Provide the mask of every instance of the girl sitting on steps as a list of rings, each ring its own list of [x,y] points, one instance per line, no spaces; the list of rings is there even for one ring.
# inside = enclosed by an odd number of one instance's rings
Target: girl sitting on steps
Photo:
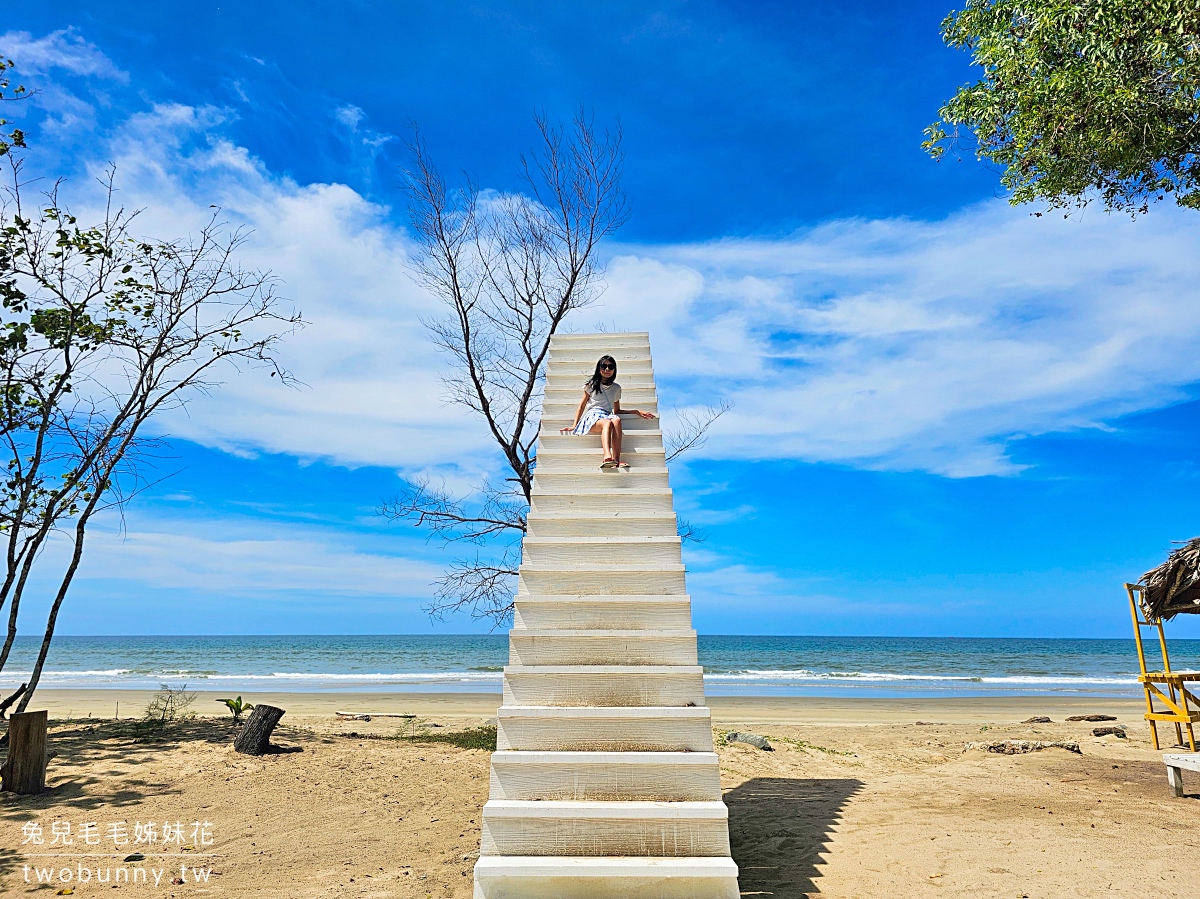
[[[620,414],[637,414],[646,419],[655,419],[656,415],[648,411],[620,409],[621,386],[616,382],[616,361],[611,355],[604,355],[598,360],[594,374],[585,384],[582,398],[572,425],[560,429],[560,433],[577,435],[600,434],[604,458],[600,467],[604,469],[612,468],[627,469],[629,464],[621,461],[622,431]]]

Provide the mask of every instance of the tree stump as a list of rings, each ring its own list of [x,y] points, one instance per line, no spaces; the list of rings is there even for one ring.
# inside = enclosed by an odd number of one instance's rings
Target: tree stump
[[[32,712],[16,713],[11,716],[9,724],[9,742],[7,759],[0,771],[3,790],[23,795],[38,794],[44,790],[47,759],[47,710]]]
[[[268,753],[270,746],[270,739],[272,732],[286,711],[270,705],[257,704],[245,724],[235,737],[234,750],[240,753],[258,756]]]

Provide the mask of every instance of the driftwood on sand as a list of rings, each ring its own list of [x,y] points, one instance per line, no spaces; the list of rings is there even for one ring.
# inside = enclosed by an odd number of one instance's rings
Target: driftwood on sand
[[[335,714],[340,718],[355,720],[370,720],[373,718],[394,718],[409,719],[417,717],[415,714],[401,713],[366,712],[336,711]]]
[[[1020,754],[1054,748],[1063,749],[1074,753],[1081,754],[1081,750],[1077,741],[1035,741],[1011,739],[987,742],[967,742],[963,751],[980,750],[992,753],[1011,755]]]
[[[725,735],[726,742],[734,742],[743,743],[765,751],[773,751],[773,748],[765,737],[756,734],[731,731]]]

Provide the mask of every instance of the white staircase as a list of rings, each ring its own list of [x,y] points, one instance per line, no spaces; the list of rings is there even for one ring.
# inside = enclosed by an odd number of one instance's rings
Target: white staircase
[[[659,421],[623,416],[625,471],[602,471],[599,436],[561,436],[558,429],[572,422],[586,379],[603,353],[617,358],[623,406],[658,411],[647,333],[555,336],[551,345],[535,476],[498,723],[498,747],[492,758],[490,799],[484,807],[480,858],[475,867],[475,899],[738,899],[737,868],[730,856],[727,819],[696,647]]]

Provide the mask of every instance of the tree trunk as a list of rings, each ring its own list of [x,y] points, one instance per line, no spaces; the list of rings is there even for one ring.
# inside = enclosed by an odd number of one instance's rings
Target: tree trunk
[[[41,646],[26,688],[16,708],[17,713],[24,713],[39,682],[51,644],[55,629],[57,616],[80,564],[87,525],[104,491],[96,489],[84,509],[80,512],[76,523],[74,547],[70,563],[63,577],[48,616],[46,628]],[[118,453],[117,462],[121,458]]]
[[[25,692],[28,686],[26,681],[15,691],[9,696],[0,702],[0,720],[5,718],[9,707]]]
[[[273,730],[286,711],[273,706],[257,704],[246,723],[238,733],[234,741],[234,750],[240,753],[260,756],[268,752],[270,745],[270,738]]]
[[[9,727],[9,743],[7,759],[0,771],[2,775],[2,790],[25,795],[41,793],[44,789],[47,759],[47,710],[33,712],[15,713],[11,716]]]

